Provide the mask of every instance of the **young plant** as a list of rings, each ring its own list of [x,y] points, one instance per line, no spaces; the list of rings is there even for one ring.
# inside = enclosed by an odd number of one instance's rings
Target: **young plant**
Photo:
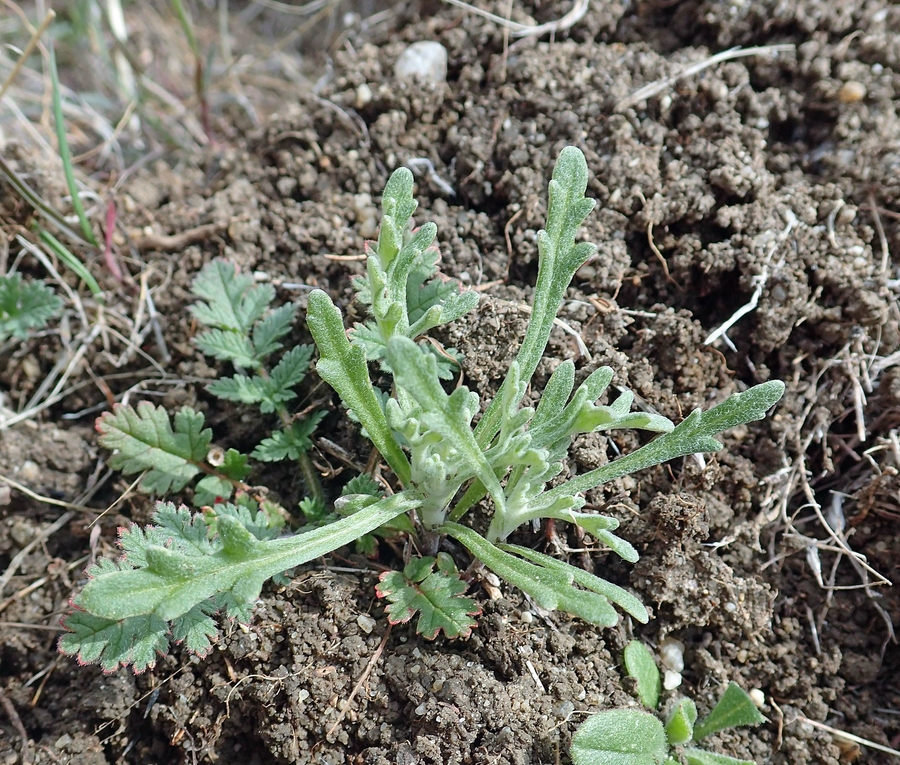
[[[325,507],[320,482],[308,455],[311,434],[325,412],[314,412],[306,417],[292,415],[285,405],[297,397],[294,389],[305,377],[313,351],[309,345],[298,345],[285,352],[273,367],[267,366],[271,356],[283,347],[281,339],[288,333],[296,315],[296,306],[291,303],[270,311],[275,294],[271,285],[257,285],[251,276],[238,273],[234,265],[217,259],[203,268],[193,284],[193,293],[202,300],[190,309],[197,320],[208,328],[197,336],[195,343],[205,354],[233,363],[235,375],[212,382],[207,389],[219,398],[258,406],[263,415],[276,413],[283,427],[264,439],[248,456],[267,463],[289,458],[297,461],[316,506]],[[171,421],[166,410],[143,401],[135,407],[120,405],[97,421],[101,445],[114,451],[110,465],[126,474],[144,472],[141,489],[161,496],[182,490],[196,475],[206,474],[195,486],[194,504],[201,507],[229,499],[235,490],[248,491],[243,479],[249,474],[248,457],[233,449],[211,448],[212,431],[203,428],[204,415],[184,406]]]
[[[262,539],[250,528],[260,526],[251,514],[239,517],[225,505],[216,505],[215,517],[163,514],[149,533],[133,529],[123,535],[124,561],[96,566],[65,625],[73,632],[61,641],[62,650],[110,668],[124,662],[146,667],[171,635],[192,645],[179,618],[211,628],[207,617],[218,608],[243,618],[265,579],[352,541],[404,531],[419,533],[426,556],[381,579],[377,593],[389,602],[388,619],[401,623],[418,615],[417,628],[427,636],[468,634],[477,610],[449,557],[439,552],[444,535],[456,539],[479,561],[548,609],[561,609],[599,625],[616,624],[614,604],[643,623],[648,612],[634,595],[598,576],[507,540],[516,528],[545,518],[574,523],[629,562],[638,560],[633,546],[615,535],[616,519],[582,511],[585,492],[629,473],[685,455],[721,449],[714,434],[760,417],[782,396],[783,383],[769,382],[735,395],[707,412],[695,411],[677,426],[659,415],[630,411],[634,395],[627,391],[608,404],[597,404],[614,376],[610,368],[595,369],[576,389],[574,363],[565,360],[553,373],[536,409],[522,404],[570,280],[595,247],[575,241],[579,227],[595,203],[584,197],[588,178],[585,157],[575,148],[563,149],[551,180],[548,225],[538,236],[539,268],[531,320],[516,358],[498,392],[476,426],[479,398],[463,386],[448,394],[442,385],[455,356],[422,337],[426,332],[454,320],[476,306],[477,295],[438,275],[434,224],[413,230],[413,177],[406,168],[395,171],[384,190],[381,234],[368,255],[365,277],[354,282],[360,301],[369,308],[370,320],[346,333],[340,312],[322,290],[310,293],[307,321],[319,351],[318,372],[333,388],[396,477],[395,493],[385,498],[371,480],[351,481],[331,512],[320,501],[303,508],[311,522],[303,533],[283,539]],[[222,264],[215,264],[198,279],[195,290],[208,304],[194,308],[196,318],[211,328],[197,339],[202,351],[234,364],[238,374],[210,386],[217,395],[258,405],[285,418],[285,396],[304,366],[290,350],[269,374],[264,363],[290,325],[292,307],[265,314],[273,293]],[[138,439],[114,445],[107,429],[105,443],[121,450],[116,465],[131,471],[149,469],[148,478],[183,487],[198,471],[208,441],[196,416],[182,412],[171,437],[157,411],[154,428],[167,438],[161,449],[128,421],[116,431]],[[550,487],[562,470],[569,446],[576,435],[628,427],[660,434],[654,441],[610,464]],[[493,514],[484,536],[464,523],[469,509],[487,497]],[[300,462],[306,443],[289,428],[286,424],[279,443],[266,445],[262,453],[290,444]],[[373,386],[368,362],[375,362],[394,379],[390,394]],[[275,374],[288,357],[284,374]]]
[[[167,503],[159,503],[151,527],[121,530],[119,544],[124,556],[115,564],[104,562],[89,569],[90,582],[73,602],[76,610],[64,621],[70,632],[61,639],[60,649],[86,663],[99,661],[106,671],[128,663],[139,671],[153,664],[157,653],[165,651],[170,639],[183,642],[193,653],[206,654],[217,634],[212,615],[221,610],[229,617],[247,620],[263,581],[346,543],[366,539],[377,529],[409,526],[404,513],[410,506],[408,495],[396,495],[387,501],[357,478],[328,527],[289,539],[275,540],[285,525],[285,511],[243,482],[250,472],[247,455],[213,446],[202,414],[184,406],[172,419],[164,409],[142,401],[135,407],[120,405],[97,421],[101,444],[114,451],[109,465],[127,474],[142,472],[141,488],[162,495],[183,490],[197,475],[206,474],[194,486],[194,503],[205,510],[199,515]],[[295,319],[295,305],[270,310],[275,290],[239,273],[233,265],[216,260],[202,270],[193,284],[194,294],[202,300],[191,311],[207,329],[196,337],[197,346],[210,355],[232,362],[237,373],[214,382],[207,388],[220,398],[257,405],[263,414],[277,413],[283,426],[255,448],[250,456],[261,461],[296,459],[315,495],[300,504],[308,515],[326,515],[318,478],[307,455],[312,431],[323,413],[303,417],[290,414],[285,405],[297,397],[294,389],[307,373],[312,347],[293,346],[270,368],[268,363]]]
[[[420,342],[421,334],[457,318],[476,305],[477,295],[436,277],[435,224],[427,223],[414,231],[411,220],[416,207],[412,174],[402,167],[393,174],[383,196],[384,217],[378,241],[367,257],[366,277],[354,282],[359,298],[369,309],[371,320],[346,335],[341,313],[322,290],[310,293],[307,322],[319,350],[318,372],[336,391],[402,485],[422,498],[415,515],[429,555],[438,551],[442,535],[453,537],[484,565],[549,609],[561,609],[600,625],[614,625],[618,618],[611,602],[642,622],[648,613],[633,595],[593,574],[506,540],[517,528],[545,518],[574,523],[629,562],[638,560],[633,546],[615,535],[616,519],[582,511],[583,493],[619,477],[684,455],[721,449],[715,434],[760,417],[782,396],[783,384],[774,380],[733,396],[706,413],[696,410],[677,426],[659,415],[631,411],[633,395],[627,391],[607,405],[597,404],[614,376],[606,366],[593,371],[576,390],[574,363],[562,362],[549,380],[536,409],[521,404],[548,341],[553,323],[573,274],[594,253],[594,245],[575,242],[580,226],[595,204],[584,196],[588,179],[586,161],[578,148],[563,149],[551,180],[547,229],[538,234],[539,267],[530,322],[518,353],[496,395],[476,425],[472,423],[481,406],[478,395],[461,386],[448,394],[441,385],[442,371],[433,344]],[[568,448],[578,434],[634,427],[662,435],[618,461],[552,486],[548,484],[561,473]],[[436,604],[414,596],[408,576],[381,583],[379,593],[428,615]],[[462,522],[470,509],[484,497],[491,501],[491,521],[484,536]],[[390,397],[372,385],[367,362],[377,360],[394,379]]]
[[[120,532],[119,545],[124,555],[116,562],[104,560],[88,569],[90,580],[73,602],[74,609],[62,622],[68,631],[58,645],[63,654],[76,656],[81,664],[99,662],[105,671],[113,671],[120,665],[132,665],[136,672],[153,666],[158,654],[165,654],[171,639],[183,643],[190,651],[205,656],[219,633],[211,615],[220,611],[245,623],[265,581],[291,568],[327,554],[413,509],[419,500],[411,492],[401,492],[379,501],[362,494],[348,502],[348,516],[327,526],[293,536],[272,539],[272,526],[264,514],[229,504],[216,505],[215,511],[201,515],[168,503],[159,503],[151,526],[143,529],[135,525]]]
[[[708,716],[699,722],[696,705],[691,699],[682,697],[672,700],[664,724],[658,714],[660,674],[652,655],[646,647],[637,641],[632,641],[625,649],[625,670],[636,682],[638,697],[652,712],[629,709],[616,709],[594,714],[581,725],[573,737],[570,754],[574,765],[678,765],[681,761],[677,755],[681,753],[688,765],[755,765],[752,761],[742,760],[692,746],[711,734],[728,728],[761,724],[765,720],[748,695],[733,681]]]
[[[59,313],[62,305],[61,301],[48,286],[41,281],[23,282],[20,274],[14,273],[0,277],[0,344],[12,337],[22,340],[26,338],[30,332],[41,329]]]
[[[203,300],[190,309],[200,323],[210,328],[196,337],[196,344],[204,353],[232,363],[237,372],[231,377],[218,380],[208,385],[208,390],[219,398],[257,405],[263,415],[276,413],[283,427],[264,440],[249,455],[261,461],[274,462],[289,458],[297,461],[312,498],[320,505],[324,505],[324,497],[318,475],[308,455],[311,434],[325,413],[319,410],[307,416],[291,414],[285,405],[296,398],[295,387],[304,379],[312,354],[311,345],[296,345],[283,354],[277,364],[269,368],[268,363],[273,354],[283,347],[282,339],[288,334],[296,316],[297,306],[290,303],[270,311],[276,292],[270,284],[256,284],[252,276],[239,273],[234,265],[221,260],[215,260],[203,269],[195,280],[192,292]]]

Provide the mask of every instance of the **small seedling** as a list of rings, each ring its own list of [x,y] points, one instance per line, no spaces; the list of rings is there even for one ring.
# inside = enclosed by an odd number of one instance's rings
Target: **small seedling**
[[[389,601],[388,618],[395,623],[418,617],[417,627],[426,637],[467,635],[477,611],[454,564],[440,552],[444,537],[452,537],[488,568],[547,609],[560,609],[598,625],[611,626],[619,619],[613,604],[644,623],[649,613],[634,595],[597,575],[508,540],[513,531],[544,519],[573,523],[625,560],[635,562],[639,554],[615,533],[618,520],[582,510],[587,491],[633,472],[686,455],[720,450],[715,434],[761,417],[782,396],[784,385],[774,380],[736,394],[707,412],[696,410],[677,426],[663,416],[632,410],[633,396],[628,390],[607,404],[598,403],[615,375],[607,366],[591,371],[576,389],[576,365],[567,359],[556,367],[535,409],[522,402],[548,341],[553,323],[573,275],[594,252],[594,245],[576,241],[579,228],[595,204],[584,196],[589,176],[583,153],[571,147],[562,151],[550,183],[547,228],[538,234],[539,266],[530,322],[517,356],[492,402],[475,425],[481,406],[478,396],[461,385],[448,394],[443,386],[458,358],[452,349],[438,349],[424,335],[474,309],[479,296],[438,275],[434,223],[413,228],[413,176],[405,167],[393,172],[382,197],[383,218],[378,240],[369,250],[365,275],[353,285],[370,318],[347,334],[341,313],[323,290],[309,295],[307,321],[319,352],[316,371],[332,387],[394,475],[388,498],[371,481],[351,482],[331,510],[319,499],[301,506],[313,529],[285,539],[260,539],[250,527],[255,519],[216,504],[217,524],[186,513],[176,525],[158,516],[154,533],[125,532],[123,562],[96,566],[66,625],[74,632],[61,640],[62,650],[112,669],[118,662],[148,667],[154,650],[162,650],[168,621],[175,639],[184,632],[178,620],[203,609],[242,616],[268,577],[357,540],[371,550],[373,536],[416,533],[425,556],[382,578],[377,592]],[[259,459],[293,457],[303,469],[309,429],[284,409],[310,355],[293,348],[267,373],[266,358],[277,349],[293,317],[292,307],[267,312],[274,293],[224,264],[213,264],[198,277],[194,291],[207,302],[194,308],[196,318],[210,328],[197,339],[203,352],[233,363],[238,374],[210,385],[214,394],[279,414],[285,427],[251,454]],[[127,471],[150,470],[145,478],[160,491],[183,487],[199,472],[209,442],[198,414],[183,410],[168,431],[166,413],[148,406],[125,417],[122,409],[102,419],[103,443],[119,450],[113,464]],[[659,436],[615,462],[550,486],[563,471],[571,441],[580,434],[638,428]],[[468,512],[484,499],[491,519],[484,535],[465,523]],[[390,394],[372,384],[370,362],[393,378]],[[215,488],[227,494],[237,478],[228,474]],[[136,555],[125,540],[142,540]]]
[[[658,712],[661,683],[660,673],[650,652],[641,642],[633,641],[625,649],[625,665],[627,674],[635,680],[638,697],[652,712],[629,709],[618,709],[601,712],[591,716],[579,727],[572,739],[571,754],[573,765],[679,765],[679,753],[689,765],[755,765],[752,761],[738,759],[692,746],[712,733],[732,727],[757,725],[765,721],[748,694],[733,681],[708,716],[699,722],[697,708],[692,699],[681,697],[672,701],[663,722]]]
[[[298,345],[285,352],[275,365],[269,366],[270,358],[283,347],[281,340],[289,332],[297,311],[292,303],[271,310],[275,294],[272,286],[255,284],[252,276],[240,274],[234,265],[217,259],[205,267],[195,279],[192,292],[201,300],[191,308],[193,315],[206,328],[194,341],[205,354],[233,363],[236,374],[212,382],[207,389],[219,398],[258,406],[262,415],[277,414],[283,427],[272,432],[248,456],[261,461],[272,462],[289,458],[297,461],[316,507],[324,507],[321,487],[308,455],[311,434],[324,413],[318,411],[304,417],[290,414],[285,405],[296,398],[295,390],[307,373],[312,353],[310,345]],[[127,474],[145,472],[140,487],[161,496],[182,490],[196,475],[206,474],[195,486],[194,505],[201,507],[230,499],[235,490],[248,490],[242,480],[251,472],[247,456],[233,449],[211,448],[212,431],[203,428],[204,414],[184,406],[171,421],[166,410],[143,401],[135,407],[120,405],[97,421],[101,445],[115,451],[109,465]]]
[[[649,616],[635,596],[593,574],[506,540],[519,527],[545,519],[574,523],[619,556],[633,563],[639,557],[631,545],[614,534],[618,520],[580,510],[585,502],[583,493],[629,473],[692,453],[719,450],[714,434],[760,417],[781,397],[784,385],[774,380],[737,394],[707,412],[695,411],[677,426],[660,415],[630,411],[634,396],[627,390],[609,404],[596,404],[614,377],[609,367],[596,369],[575,389],[576,369],[571,361],[563,361],[552,375],[536,408],[522,406],[570,280],[596,248],[576,240],[580,226],[595,204],[584,196],[589,176],[583,153],[572,147],[562,150],[550,184],[547,228],[538,234],[539,266],[530,321],[517,356],[499,390],[475,426],[474,420],[481,407],[478,395],[461,385],[448,394],[440,381],[447,376],[444,357],[422,335],[461,316],[476,306],[477,295],[437,276],[436,227],[431,222],[414,229],[413,175],[403,167],[393,173],[383,196],[383,220],[378,240],[368,253],[365,277],[354,282],[360,301],[369,307],[370,320],[346,334],[340,311],[324,291],[314,290],[309,296],[308,325],[319,350],[318,373],[333,387],[403,486],[421,498],[415,517],[427,553],[437,552],[443,536],[451,536],[484,565],[548,609],[560,609],[599,625],[612,626],[618,619],[612,603],[642,622]],[[635,427],[660,436],[619,460],[550,487],[550,483],[562,472],[570,443],[579,434]],[[463,522],[468,511],[482,499],[490,502],[491,520],[484,536]],[[391,395],[373,386],[367,362],[375,361],[394,378]],[[399,601],[416,605],[422,599],[394,592]]]
[[[48,286],[41,281],[23,282],[20,274],[15,273],[0,277],[0,344],[11,337],[21,340],[26,338],[30,332],[41,329],[59,313],[62,305],[61,301]]]

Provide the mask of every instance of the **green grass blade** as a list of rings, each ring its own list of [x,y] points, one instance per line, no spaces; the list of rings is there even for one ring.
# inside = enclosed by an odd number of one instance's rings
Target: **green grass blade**
[[[96,298],[102,297],[102,291],[98,283],[88,270],[85,264],[83,263],[62,244],[59,240],[46,230],[39,229],[38,234],[40,240],[49,248],[80,278],[87,284],[93,295]]]
[[[66,138],[65,123],[62,110],[61,95],[54,47],[52,42],[48,42],[49,60],[49,70],[52,87],[52,96],[55,126],[58,140],[58,150],[63,167],[68,188],[72,201],[72,206],[80,222],[82,231],[86,239],[95,247],[99,246],[86,215],[75,180],[71,154]]]

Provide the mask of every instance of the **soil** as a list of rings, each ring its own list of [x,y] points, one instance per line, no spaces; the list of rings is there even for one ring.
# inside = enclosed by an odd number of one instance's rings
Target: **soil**
[[[299,94],[253,129],[214,113],[219,138],[200,163],[167,156],[145,164],[119,189],[123,263],[152,293],[163,334],[140,337],[141,356],[99,337],[69,383],[84,384],[40,415],[0,432],[0,474],[40,495],[99,509],[74,511],[61,528],[47,534],[64,509],[37,501],[13,485],[0,483],[0,601],[0,761],[7,763],[387,763],[566,763],[571,734],[589,711],[636,704],[621,676],[621,649],[632,636],[654,645],[669,635],[686,643],[683,691],[707,712],[729,680],[765,693],[767,724],[711,737],[715,750],[765,765],[850,762],[858,753],[804,717],[894,748],[900,744],[900,652],[892,631],[900,622],[900,594],[839,554],[823,517],[874,571],[895,582],[900,574],[900,313],[897,306],[900,220],[900,6],[886,2],[612,2],[595,3],[571,30],[509,46],[497,24],[435,1],[400,5],[376,24],[347,32],[317,93]],[[308,286],[323,287],[354,316],[350,281],[363,263],[332,257],[358,255],[375,232],[378,196],[391,170],[415,158],[428,158],[445,184],[420,176],[418,220],[437,222],[444,272],[483,293],[481,305],[440,339],[465,355],[465,383],[489,400],[523,335],[537,263],[535,239],[546,213],[546,184],[559,149],[570,143],[585,152],[598,205],[582,233],[599,251],[577,274],[559,317],[584,340],[556,329],[536,379],[536,392],[560,359],[572,358],[583,376],[604,363],[645,404],[674,419],[765,379],[785,380],[787,393],[770,418],[724,434],[721,453],[667,464],[615,482],[588,500],[622,520],[621,532],[642,554],[633,567],[557,531],[521,538],[633,589],[654,612],[646,627],[625,620],[609,631],[541,610],[505,584],[472,583],[484,612],[468,640],[426,642],[407,624],[389,629],[373,590],[380,565],[395,565],[388,549],[377,562],[345,555],[298,572],[288,586],[268,585],[249,625],[227,625],[215,651],[201,660],[176,647],[146,674],[104,673],[57,654],[58,622],[90,556],[114,554],[116,527],[149,517],[151,498],[131,492],[91,532],[90,523],[131,484],[107,473],[90,424],[112,395],[204,410],[220,444],[242,448],[265,435],[259,418],[210,398],[201,384],[219,372],[190,345],[189,282],[205,262],[221,255],[277,285],[281,299],[304,302]],[[3,354],[0,390],[9,409],[22,408],[60,354],[65,335],[50,331]],[[447,84],[414,88],[394,80],[393,64],[408,43],[438,40],[450,53]],[[621,105],[634,92],[732,46],[793,44],[791,51],[737,58],[674,81],[643,102]],[[312,382],[302,405],[325,402],[332,412],[320,431],[363,464],[369,453],[328,393]],[[639,435],[627,433],[578,440],[569,470],[589,470],[640,444]],[[41,156],[10,142],[4,154],[50,200],[64,205],[65,188]],[[255,474],[292,508],[304,494],[301,479],[286,467]],[[513,4],[513,21],[541,23],[562,16],[569,4],[527,0]],[[315,458],[335,490],[353,473],[319,439]],[[98,265],[117,310],[132,311],[138,298]],[[4,189],[0,221],[10,230],[29,215]],[[705,338],[748,304],[722,342]],[[864,746],[856,762],[887,763],[891,756]],[[178,246],[153,247],[153,239],[186,234]],[[347,700],[371,661],[371,672],[348,707]],[[481,3],[502,16],[507,2]]]

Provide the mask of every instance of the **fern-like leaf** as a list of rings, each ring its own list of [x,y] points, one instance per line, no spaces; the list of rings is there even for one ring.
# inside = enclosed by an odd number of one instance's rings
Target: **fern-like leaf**
[[[43,282],[37,281],[23,283],[20,274],[15,273],[5,276],[0,276],[0,343],[11,336],[23,340],[30,331],[43,328],[61,309],[62,302]]]
[[[296,420],[288,428],[273,432],[272,436],[263,440],[250,455],[256,459],[267,462],[280,461],[287,458],[296,460],[311,447],[312,443],[310,437],[319,421],[325,416],[325,412],[316,412],[306,417]]]
[[[206,656],[212,648],[213,642],[218,637],[218,630],[212,616],[218,610],[215,604],[211,599],[196,605],[186,613],[172,621],[172,636],[175,641],[182,642],[189,651],[201,657]]]
[[[282,347],[282,343],[277,340],[288,333],[296,315],[297,307],[292,304],[286,304],[274,310],[254,327],[252,335],[252,341],[258,357],[264,358]]]
[[[214,260],[202,269],[193,282],[192,292],[206,301],[192,306],[190,311],[204,325],[245,335],[249,335],[254,323],[262,317],[275,295],[273,286],[267,284],[257,285],[252,276],[240,273],[234,264],[223,260]]]

